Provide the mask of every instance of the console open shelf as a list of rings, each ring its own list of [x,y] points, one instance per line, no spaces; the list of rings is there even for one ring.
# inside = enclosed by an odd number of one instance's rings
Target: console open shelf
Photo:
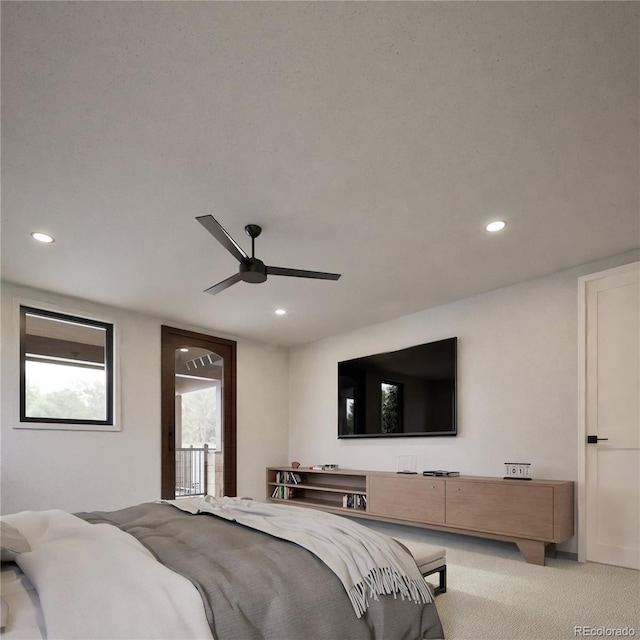
[[[284,467],[267,468],[267,495],[272,500],[292,503],[339,512],[366,512],[367,478],[365,473],[349,471],[345,472]]]

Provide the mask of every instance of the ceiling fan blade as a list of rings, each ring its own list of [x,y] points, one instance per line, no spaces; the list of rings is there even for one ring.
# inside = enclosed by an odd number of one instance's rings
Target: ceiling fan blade
[[[321,272],[279,267],[269,266],[266,267],[267,275],[276,275],[298,277],[331,280],[337,280],[342,276],[340,274]]]
[[[209,214],[210,215],[199,216],[195,218],[240,262],[249,258],[248,254],[243,250],[213,216]]]
[[[224,290],[237,282],[241,281],[242,277],[242,273],[237,273],[218,283],[209,288],[203,292],[211,294],[216,294]]]

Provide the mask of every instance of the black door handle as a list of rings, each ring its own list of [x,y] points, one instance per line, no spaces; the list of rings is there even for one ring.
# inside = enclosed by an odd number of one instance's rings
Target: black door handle
[[[609,439],[607,438],[600,438],[594,435],[588,435],[587,438],[587,443],[593,444],[598,442],[599,441],[606,441]]]

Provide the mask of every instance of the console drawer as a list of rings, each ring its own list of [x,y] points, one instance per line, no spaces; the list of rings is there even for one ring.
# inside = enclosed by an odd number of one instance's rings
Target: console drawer
[[[445,481],[438,478],[426,478],[422,476],[379,476],[371,475],[369,481],[368,513],[416,522],[445,524]]]
[[[499,533],[535,539],[553,539],[553,523],[554,501],[553,488],[546,486],[531,486],[527,483],[515,484],[471,482],[448,480],[446,487],[446,524],[473,530]]]

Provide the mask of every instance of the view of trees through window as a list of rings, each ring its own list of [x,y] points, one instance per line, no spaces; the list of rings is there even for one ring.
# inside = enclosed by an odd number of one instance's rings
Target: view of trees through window
[[[106,390],[105,371],[70,365],[26,361],[25,368],[26,416],[31,417],[40,417],[82,420],[105,420]]]
[[[191,446],[195,448],[201,448],[206,444],[212,449],[216,449],[216,431],[217,395],[215,387],[203,389],[182,394],[182,447],[187,448]]]
[[[348,434],[353,434],[355,427],[355,403],[354,399],[350,398],[345,398],[346,406],[346,425]]]
[[[382,433],[398,433],[400,429],[399,398],[399,386],[396,384],[382,382],[381,385],[381,411]]]

